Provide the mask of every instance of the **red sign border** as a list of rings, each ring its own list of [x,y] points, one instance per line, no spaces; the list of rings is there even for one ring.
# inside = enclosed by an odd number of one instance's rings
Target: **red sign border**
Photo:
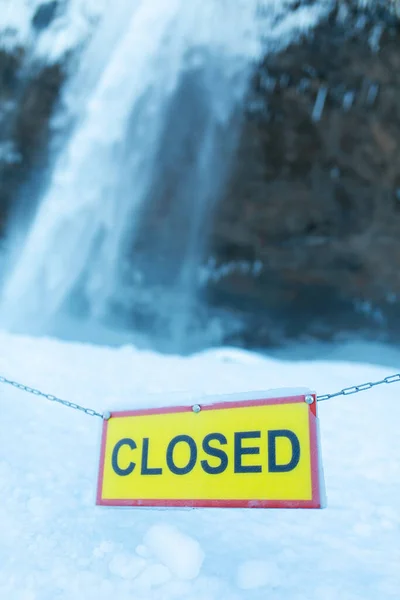
[[[314,401],[309,407],[309,421],[311,464],[312,496],[311,500],[244,500],[224,499],[218,500],[200,499],[169,499],[165,500],[159,499],[102,499],[102,493],[108,421],[103,421],[99,471],[97,488],[96,505],[101,506],[126,507],[169,507],[202,508],[316,508],[322,508],[321,501],[320,472],[319,468],[317,422],[317,405],[316,396],[312,394]],[[220,402],[201,405],[201,411],[237,408],[266,405],[289,404],[305,403],[305,395],[297,395],[288,397]],[[115,411],[110,413],[110,418],[189,412],[193,412],[191,405],[122,411]]]

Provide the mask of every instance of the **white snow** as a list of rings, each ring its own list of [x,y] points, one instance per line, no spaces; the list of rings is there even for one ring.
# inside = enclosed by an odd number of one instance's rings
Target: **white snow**
[[[400,437],[398,433],[400,384],[381,386],[374,390],[321,403],[319,409],[328,504],[326,510],[257,510],[211,509],[185,510],[117,509],[94,506],[101,421],[0,383],[0,596],[6,600],[315,600],[398,600],[400,585]],[[117,349],[0,334],[0,374],[101,411],[111,409],[179,403],[189,402],[200,394],[233,393],[280,387],[308,387],[323,393],[366,381],[373,381],[396,371],[396,352],[392,368],[351,362],[316,361],[288,362],[227,348],[206,351],[192,357],[164,356],[126,346]]]
[[[34,56],[46,58],[47,62],[54,62],[62,58],[66,52],[85,42],[92,32],[93,26],[102,15],[107,4],[107,0],[70,0],[60,3],[54,18],[48,27],[42,31],[35,31],[33,24],[34,17],[39,7],[48,3],[44,0],[0,0],[0,48],[12,49],[22,47],[31,48]]]
[[[244,590],[257,589],[268,585],[271,587],[278,587],[283,577],[281,570],[272,562],[265,560],[248,560],[239,565],[237,576],[237,583],[238,587]]]
[[[144,0],[117,0],[112,4],[107,0],[64,0],[60,2],[53,19],[47,27],[41,30],[35,30],[33,19],[40,6],[48,4],[52,0],[0,0],[0,46],[9,50],[24,47],[31,49],[32,55],[44,59],[50,63],[60,60],[68,51],[84,44],[91,36],[98,21],[104,16],[108,19],[113,18],[113,14],[125,6],[145,4]],[[293,12],[293,0],[257,0],[260,17],[260,29],[269,50],[278,50],[300,35],[309,31],[325,16],[332,6],[332,0],[320,0],[310,5],[305,1]],[[198,34],[203,36],[205,42],[209,31],[199,29]],[[218,24],[221,31],[227,24],[221,19]],[[157,0],[153,0],[154,4],[154,15],[158,13]],[[226,3],[229,9],[229,0],[218,0]],[[242,0],[237,0],[237,4],[247,4]]]
[[[145,536],[144,541],[154,556],[176,576],[181,579],[186,580],[195,579],[199,574],[204,558],[204,554],[198,541],[189,536],[184,534],[174,527],[166,524],[156,524],[149,529]]]

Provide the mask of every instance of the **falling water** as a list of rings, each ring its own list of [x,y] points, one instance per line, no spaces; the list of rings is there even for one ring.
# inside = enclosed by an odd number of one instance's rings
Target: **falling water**
[[[204,242],[206,222],[221,190],[239,129],[239,117],[255,62],[262,55],[259,28],[259,2],[252,0],[118,0],[105,16],[80,60],[79,67],[63,92],[60,115],[68,125],[48,185],[21,249],[13,263],[3,291],[1,318],[7,328],[28,331],[46,331],[71,308],[97,320],[147,302],[170,315],[175,313],[175,332],[181,330],[197,288],[196,267]]]

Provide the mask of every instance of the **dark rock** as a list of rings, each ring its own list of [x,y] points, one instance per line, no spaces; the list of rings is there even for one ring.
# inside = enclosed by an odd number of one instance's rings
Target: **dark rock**
[[[54,0],[40,5],[36,11],[33,17],[32,21],[32,25],[36,31],[41,31],[47,28],[55,18],[58,6],[58,0]]]
[[[366,335],[396,337],[400,330],[400,310],[392,299],[400,297],[400,204],[398,199],[400,180],[400,32],[392,17],[379,5],[379,13],[363,12],[363,29],[355,32],[361,12],[355,11],[343,21],[335,14],[317,28],[311,37],[293,45],[278,55],[266,57],[256,77],[233,176],[226,197],[220,205],[213,226],[210,253],[218,266],[229,261],[257,261],[263,265],[258,275],[233,271],[216,281],[210,281],[208,296],[211,304],[220,308],[236,307],[244,322],[238,339],[257,346],[274,343],[283,337],[304,337],[310,335],[325,339],[361,330]],[[370,38],[378,27],[380,31],[378,52]],[[284,74],[287,85],[280,85]]]
[[[64,79],[63,69],[58,65],[32,65],[27,73],[25,66],[25,56],[23,50],[10,54],[0,51],[0,211],[0,234],[3,232],[10,210],[16,206],[19,194],[24,184],[33,177],[35,172],[43,171],[47,158],[46,152],[49,138],[49,119],[59,95],[59,91]],[[33,207],[33,201],[28,201],[26,209],[28,213]]]

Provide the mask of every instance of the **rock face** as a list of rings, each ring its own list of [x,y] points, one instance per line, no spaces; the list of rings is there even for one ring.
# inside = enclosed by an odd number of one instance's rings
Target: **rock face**
[[[224,329],[224,341],[252,347],[263,347],[287,340],[307,338],[329,339],[358,332],[388,338],[399,334],[400,322],[400,154],[400,30],[395,15],[378,2],[373,13],[350,9],[354,2],[339,1],[327,22],[321,24],[309,37],[297,41],[280,54],[266,57],[255,76],[233,173],[226,194],[219,205],[213,221],[206,260],[208,277],[204,290],[210,309],[206,321],[215,313],[233,316],[233,325]],[[23,50],[8,54],[0,50],[0,233],[27,180],[46,166],[50,119],[65,75],[61,66],[29,65]],[[45,27],[54,7],[51,1],[37,19],[36,28]],[[24,210],[35,210],[28,198]]]
[[[47,66],[39,63],[31,64],[23,50],[19,49],[10,54],[0,50],[0,235],[3,231],[12,206],[16,206],[18,196],[26,182],[30,179],[32,185],[35,170],[41,174],[46,163],[46,152],[49,136],[49,119],[59,94],[60,87],[64,78],[62,68],[57,65]],[[27,211],[33,210],[32,202],[28,198],[25,207]]]
[[[210,254],[217,266],[232,262],[227,275],[213,279],[209,293],[210,301],[220,307],[234,306],[244,323],[231,340],[248,345],[263,345],[287,338],[311,336],[326,339],[361,329],[365,334],[389,336],[399,333],[400,254],[400,31],[392,17],[383,11],[380,15],[364,12],[344,15],[345,5],[340,8],[307,39],[293,45],[279,55],[266,58],[255,79],[238,156],[230,186],[214,222]]]

